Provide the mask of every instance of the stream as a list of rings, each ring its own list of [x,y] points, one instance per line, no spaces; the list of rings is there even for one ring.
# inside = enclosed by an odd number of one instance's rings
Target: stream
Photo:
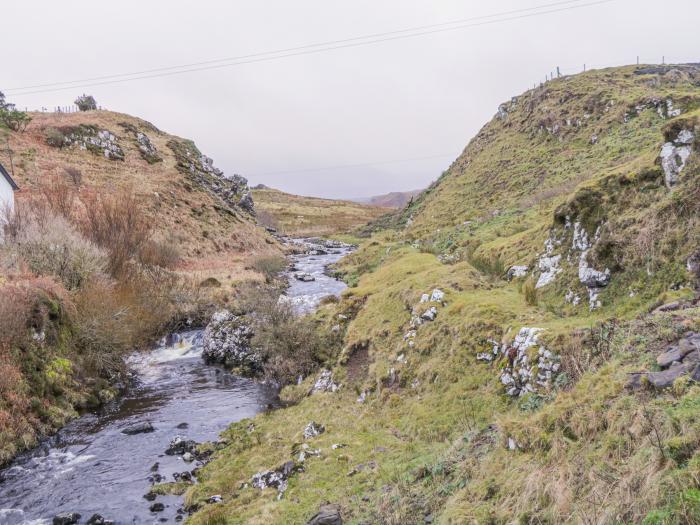
[[[220,367],[205,365],[201,357],[203,329],[173,334],[163,339],[153,350],[133,356],[129,361],[137,377],[134,385],[119,400],[96,412],[86,414],[71,422],[36,448],[19,456],[0,473],[0,525],[28,525],[51,524],[57,514],[65,512],[81,513],[83,524],[96,513],[117,524],[175,522],[183,498],[175,496],[158,496],[156,502],[164,504],[164,511],[150,512],[152,503],[143,498],[152,485],[154,463],[158,463],[157,472],[168,481],[174,481],[173,474],[194,469],[199,462],[185,463],[180,456],[168,456],[164,452],[175,435],[200,442],[216,440],[220,432],[233,422],[250,417],[277,404],[277,392],[270,387],[229,373]],[[351,246],[312,239],[285,239],[286,243],[304,252],[290,257],[294,267],[288,272],[289,287],[286,293],[298,313],[312,312],[324,296],[340,293],[345,287],[344,283],[324,274],[326,266],[337,261],[351,250]],[[154,431],[132,435],[122,433],[125,428],[148,421],[153,425]]]

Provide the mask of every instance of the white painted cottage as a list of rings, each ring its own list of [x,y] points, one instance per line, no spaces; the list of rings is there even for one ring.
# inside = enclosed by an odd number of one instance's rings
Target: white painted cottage
[[[5,216],[6,212],[14,210],[14,192],[18,190],[18,186],[1,163],[0,165],[0,216]]]

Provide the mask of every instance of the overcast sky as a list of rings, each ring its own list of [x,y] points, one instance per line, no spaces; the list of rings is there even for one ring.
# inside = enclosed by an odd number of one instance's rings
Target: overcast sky
[[[12,92],[7,99],[29,109],[69,104],[83,91],[94,95],[101,106],[147,119],[165,131],[191,139],[228,174],[240,173],[252,181],[300,194],[330,197],[357,197],[424,187],[444,170],[503,101],[531,87],[559,64],[563,73],[580,71],[584,67],[633,63],[639,54],[643,62],[700,61],[700,41],[697,35],[700,6],[698,0],[617,0],[586,6],[596,0],[563,2],[559,0],[238,0],[227,1],[127,0],[104,2],[39,0],[4,0],[1,89]],[[471,21],[482,25],[353,47],[168,76],[19,96],[12,88],[155,69],[271,51],[489,15],[549,4],[545,10],[577,8],[493,23],[494,17]],[[510,18],[536,12],[530,11],[499,17]]]

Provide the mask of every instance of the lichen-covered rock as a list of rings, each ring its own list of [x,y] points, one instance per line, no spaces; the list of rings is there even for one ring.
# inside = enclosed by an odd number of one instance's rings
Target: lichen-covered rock
[[[214,166],[213,160],[200,152],[193,142],[189,141],[172,139],[166,145],[174,152],[177,162],[176,167],[183,173],[189,176],[192,180],[205,189],[218,197],[229,207],[240,209],[252,215],[255,213],[254,204],[249,188],[247,179],[237,174],[227,177],[221,170]]]
[[[680,131],[675,139],[665,143],[662,148],[659,159],[664,172],[666,185],[670,188],[679,182],[679,176],[692,152],[692,148],[695,138],[694,133],[686,129]]]
[[[141,132],[137,132],[135,137],[137,144],[139,150],[143,159],[147,161],[150,165],[158,162],[162,162],[162,158],[159,154],[154,144],[152,143],[147,135]]]
[[[529,267],[526,265],[516,265],[509,268],[507,272],[507,280],[511,280],[514,278],[519,278],[527,276],[528,271]]]
[[[432,306],[426,310],[420,317],[422,320],[429,321],[433,321],[436,319],[438,312],[437,308],[434,306]]]
[[[94,126],[88,125],[74,126],[76,127],[62,128],[57,132],[63,135],[62,141],[52,138],[48,143],[53,146],[58,147],[70,147],[74,146],[81,150],[86,150],[110,160],[119,160],[123,161],[125,157],[124,153],[119,144],[119,140],[111,131],[104,129],[100,129]]]
[[[222,364],[228,367],[238,368],[241,372],[252,374],[259,370],[261,363],[260,355],[252,349],[250,342],[253,335],[253,331],[245,319],[226,310],[222,310],[214,314],[203,335],[203,346],[202,357],[206,362]]]
[[[325,432],[325,428],[323,425],[319,424],[312,420],[305,428],[303,433],[304,439],[311,439]]]
[[[514,397],[537,391],[541,388],[549,389],[560,368],[559,357],[544,346],[538,343],[538,338],[543,329],[523,327],[519,332],[512,344],[504,344],[499,347],[495,342],[490,343],[494,345],[491,353],[486,352],[478,354],[482,360],[490,361],[494,359],[499,351],[507,360],[507,364],[501,369],[500,380],[506,390],[507,394]]]
[[[314,384],[309,393],[310,395],[321,392],[336,392],[341,386],[333,381],[333,373],[329,370],[323,370]]]
[[[253,487],[262,490],[269,488],[275,488],[278,492],[278,499],[280,499],[287,488],[288,484],[288,479],[296,472],[304,471],[301,465],[296,465],[294,461],[288,461],[281,466],[274,470],[263,471],[257,473],[252,477],[251,484]]]

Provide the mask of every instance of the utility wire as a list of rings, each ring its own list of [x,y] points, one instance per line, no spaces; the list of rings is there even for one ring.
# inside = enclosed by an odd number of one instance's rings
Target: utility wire
[[[388,32],[377,33],[343,39],[276,50],[245,55],[178,65],[144,70],[135,72],[92,77],[75,80],[31,85],[11,88],[6,88],[7,92],[17,91],[95,81],[153,73],[218,63],[235,61],[268,55],[303,50],[318,47],[351,42],[415,31],[429,29],[462,23],[532,11],[568,4],[579,3],[585,0],[568,0],[559,2],[520,9],[450,21],[428,25],[417,26]]]
[[[320,53],[339,49],[363,46],[390,41],[404,39],[522,19],[613,2],[614,0],[599,0],[568,5],[583,0],[570,0],[541,6],[443,23],[376,34],[285,49],[210,61],[195,63],[191,65],[174,66],[149,70],[128,74],[112,75],[81,80],[42,84],[9,90],[5,93],[12,96],[18,96],[113,84],[201,71],[218,69],[303,55]],[[63,86],[67,84],[77,84],[65,87],[55,87],[47,89],[33,89],[54,86]],[[472,20],[482,20],[479,22],[468,22]],[[92,82],[92,80],[105,79],[101,81]]]

